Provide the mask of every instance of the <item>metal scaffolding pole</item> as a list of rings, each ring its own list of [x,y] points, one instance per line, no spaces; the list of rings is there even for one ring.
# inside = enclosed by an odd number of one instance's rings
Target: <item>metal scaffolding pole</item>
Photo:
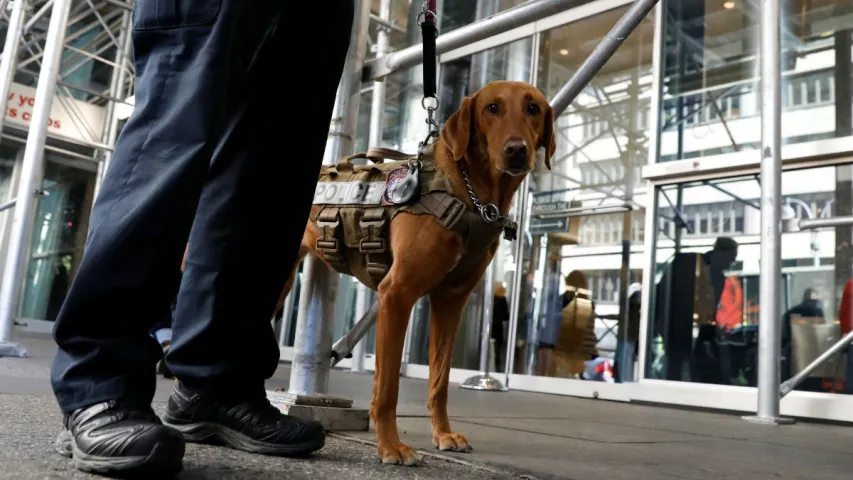
[[[561,115],[569,106],[610,58],[624,41],[644,19],[659,0],[636,0],[632,5],[567,82],[554,97],[550,102],[555,111],[556,116]]]
[[[131,12],[126,10],[122,13],[121,32],[119,39],[119,45],[116,46],[115,69],[112,73],[109,94],[113,100],[108,101],[105,118],[105,127],[102,142],[110,147],[114,147],[118,134],[120,120],[115,112],[117,101],[125,101],[125,86],[127,74],[126,61],[131,57],[132,49],[131,20]],[[102,160],[98,165],[98,169],[95,181],[94,198],[97,198],[112,155],[112,150],[103,150],[102,155]]]
[[[335,298],[338,275],[333,272],[319,259],[309,255],[305,260],[297,321],[294,355],[288,393],[304,396],[324,396],[328,393],[329,373],[331,366],[332,339],[335,313]],[[367,0],[355,0],[355,14],[349,50],[335,103],[324,164],[328,165],[336,163],[338,159],[351,153],[356,129],[360,99],[362,69],[366,55],[370,4]]]
[[[513,341],[516,337],[518,331],[519,317],[523,317],[526,312],[520,311],[520,303],[522,299],[522,289],[526,281],[524,267],[524,257],[526,233],[522,233],[513,245],[513,256],[515,263],[515,268],[512,279],[509,304],[510,308],[509,321],[507,337],[508,341],[505,366],[506,380],[507,386],[509,386],[509,375],[515,373],[514,369],[516,350],[516,345]],[[520,232],[527,232],[526,224],[529,220],[529,214],[528,201],[530,185],[530,177],[525,177],[517,191],[515,203]]]
[[[634,349],[630,347],[629,331],[630,317],[630,309],[628,293],[631,277],[631,268],[630,261],[633,232],[633,209],[628,209],[623,215],[622,238],[622,259],[619,278],[620,282],[618,294],[619,304],[619,313],[617,333],[617,344],[616,361],[619,366],[616,382],[623,383],[633,381],[633,359]],[[636,179],[634,170],[637,166],[636,149],[638,130],[639,80],[639,71],[635,68],[631,75],[631,83],[629,87],[628,130],[628,146],[622,153],[625,170],[624,180],[625,187],[623,200],[627,203],[633,200],[634,188]]]
[[[759,302],[761,306],[759,322],[758,375],[758,399],[756,416],[744,417],[751,422],[775,425],[792,422],[780,417],[780,366],[781,344],[781,314],[778,298],[781,280],[781,236],[782,232],[781,215],[781,52],[781,0],[761,0],[761,126],[762,130],[761,165],[761,225]]]
[[[385,78],[373,81],[371,111],[370,109],[369,146],[382,146],[383,116],[385,104],[385,95],[386,89]],[[388,51],[388,35],[391,29],[390,18],[390,0],[380,0],[375,49],[375,57],[382,57]],[[369,289],[360,282],[357,286],[354,318],[360,319],[367,313],[370,308],[371,295]],[[351,371],[360,372],[364,370],[365,342],[360,340],[352,348]]]
[[[21,288],[21,281],[28,263],[29,243],[32,233],[37,204],[36,197],[41,191],[43,179],[43,164],[48,122],[56,87],[68,18],[72,0],[56,0],[52,9],[44,50],[44,55],[36,90],[34,105],[22,163],[20,179],[17,188],[17,204],[14,210],[4,271],[0,288],[0,356],[25,356],[27,351],[24,347],[10,342],[13,325],[17,315]]]
[[[439,55],[446,52],[508,31],[527,24],[550,16],[578,5],[577,0],[538,0],[529,2],[439,36],[436,40],[436,54]],[[364,70],[364,80],[373,80],[385,77],[394,72],[419,64],[423,62],[423,44],[418,44],[366,62]]]
[[[23,33],[23,29],[26,7],[26,0],[12,0],[7,6],[11,8],[2,57],[0,61],[0,99],[8,99],[9,93],[16,68],[18,55],[18,51]],[[0,137],[2,134],[5,122],[5,114],[0,117]],[[0,342],[5,339],[0,332]],[[7,101],[3,100],[4,107]]]

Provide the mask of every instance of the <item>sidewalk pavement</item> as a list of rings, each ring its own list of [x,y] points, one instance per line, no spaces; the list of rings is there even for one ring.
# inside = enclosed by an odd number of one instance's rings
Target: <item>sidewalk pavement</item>
[[[427,457],[425,466],[412,468],[379,465],[374,455],[373,432],[349,432],[331,436],[324,450],[308,459],[272,459],[214,447],[190,446],[181,479],[395,479],[506,479],[515,478],[585,480],[758,480],[773,479],[832,480],[853,478],[853,427],[803,423],[791,426],[769,427],[746,423],[737,416],[512,391],[503,393],[467,391],[451,385],[449,408],[455,430],[466,435],[474,446],[474,453],[437,455],[432,446],[426,400],[427,382],[401,378],[398,422],[402,440],[434,456]],[[54,348],[46,336],[26,335],[21,338],[30,350],[31,359],[0,359],[0,479],[94,478],[74,471],[67,460],[52,451],[52,442],[59,428],[59,416],[47,381],[50,358]],[[372,375],[333,371],[330,394],[354,399],[357,406],[369,406],[372,383]],[[154,407],[161,409],[172,383],[160,379]],[[267,388],[287,385],[289,367],[283,364]]]

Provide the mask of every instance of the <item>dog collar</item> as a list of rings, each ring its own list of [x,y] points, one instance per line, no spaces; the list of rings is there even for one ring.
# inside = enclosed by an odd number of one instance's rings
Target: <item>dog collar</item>
[[[494,203],[484,204],[481,203],[473,188],[464,162],[459,162],[459,166],[470,198],[483,221],[489,224],[499,224],[503,229],[504,239],[514,242],[517,238],[518,227],[517,222],[513,221],[507,216],[501,215],[499,208]]]

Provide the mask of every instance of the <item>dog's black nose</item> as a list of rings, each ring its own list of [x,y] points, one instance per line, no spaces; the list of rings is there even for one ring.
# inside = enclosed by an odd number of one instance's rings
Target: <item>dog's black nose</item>
[[[522,139],[511,139],[506,142],[504,149],[505,157],[509,165],[516,167],[526,166],[528,158],[528,151],[526,142]]]

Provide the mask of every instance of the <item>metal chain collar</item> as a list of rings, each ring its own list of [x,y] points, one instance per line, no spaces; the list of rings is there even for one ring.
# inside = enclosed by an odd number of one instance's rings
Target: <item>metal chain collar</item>
[[[471,184],[467,169],[464,163],[460,162],[459,165],[468,194],[480,216],[487,223],[499,223],[505,230],[509,229],[512,230],[517,229],[517,224],[506,216],[501,215],[499,209],[496,205],[491,203],[483,205],[476,194]],[[508,239],[512,238],[504,237]]]

